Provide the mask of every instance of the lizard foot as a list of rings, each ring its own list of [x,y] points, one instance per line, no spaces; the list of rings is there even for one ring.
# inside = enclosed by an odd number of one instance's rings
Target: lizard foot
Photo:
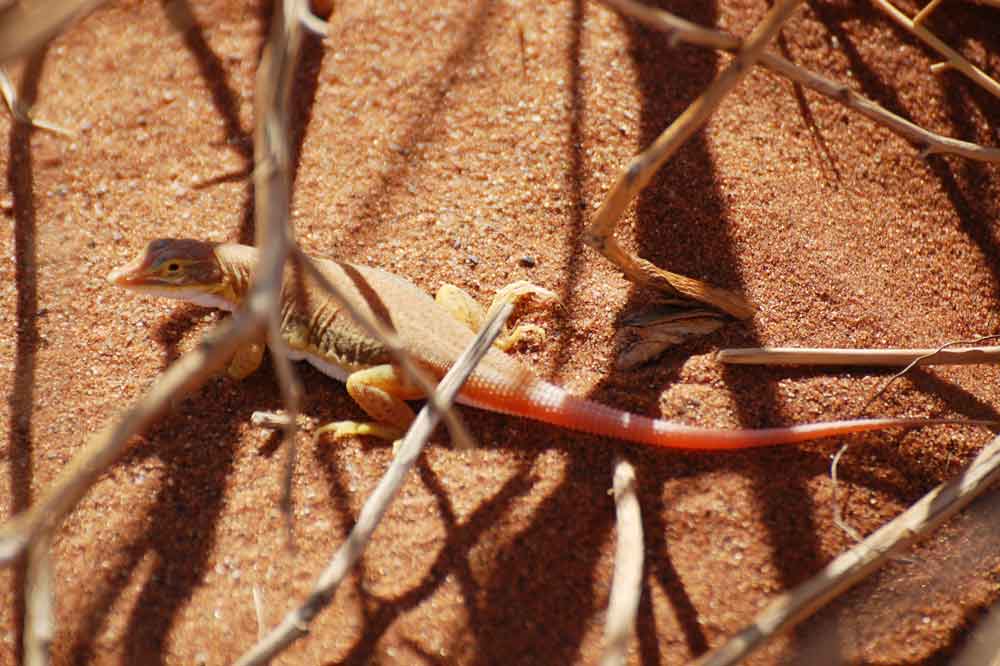
[[[513,303],[517,307],[521,306],[523,301],[529,299],[536,305],[541,305],[556,301],[558,297],[554,292],[524,280],[520,280],[510,284],[498,290],[491,305],[491,310],[507,302]]]
[[[517,308],[522,308],[527,301],[532,307],[536,307],[557,301],[558,297],[554,292],[524,280],[509,284],[497,291],[486,317],[492,316],[493,312],[507,303],[511,303]],[[506,351],[524,342],[537,343],[544,341],[546,334],[543,328],[533,324],[525,323],[505,330],[494,344],[502,350]]]
[[[328,433],[332,435],[335,440],[357,436],[370,436],[389,441],[394,441],[402,438],[405,432],[393,426],[374,422],[336,421],[325,425],[317,429],[315,435],[317,439],[323,435]]]
[[[445,284],[440,287],[435,298],[436,302],[447,310],[454,318],[467,326],[474,332],[478,332],[495,311],[507,303],[511,303],[516,307],[522,307],[527,300],[535,306],[557,300],[556,293],[526,281],[518,281],[500,289],[496,294],[488,311],[484,310],[472,297],[454,285]],[[545,339],[544,329],[534,324],[521,324],[512,328],[506,327],[494,343],[497,348],[506,351],[523,342],[539,342]]]

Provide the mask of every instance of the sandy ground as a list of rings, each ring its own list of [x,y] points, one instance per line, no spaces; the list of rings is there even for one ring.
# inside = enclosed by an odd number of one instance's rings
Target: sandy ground
[[[707,426],[762,426],[852,416],[887,375],[863,370],[725,368],[713,356],[721,347],[749,345],[924,346],[998,331],[998,168],[951,158],[921,161],[910,144],[827,100],[756,70],[642,194],[619,231],[627,246],[657,264],[742,291],[760,308],[754,319],[685,345],[636,370],[615,371],[613,335],[621,318],[653,302],[580,241],[583,229],[621,168],[711,81],[728,57],[679,46],[591,2],[347,2],[334,13],[329,47],[308,41],[296,84],[298,139],[294,218],[298,239],[310,252],[390,268],[429,290],[450,281],[487,302],[497,287],[527,278],[557,291],[564,306],[533,318],[550,332],[547,344],[520,353],[543,375],[600,402]],[[637,466],[648,557],[632,664],[682,664],[744,626],[771,596],[806,579],[852,542],[832,524],[830,458],[842,441],[735,455],[670,454],[464,409],[482,449],[459,454],[440,432],[378,531],[360,567],[281,664],[594,663],[599,654],[615,536],[610,486],[613,457],[621,452]],[[94,430],[143,392],[218,316],[202,308],[129,296],[108,286],[103,277],[156,236],[252,239],[252,85],[266,20],[255,5],[199,2],[186,32],[177,33],[160,3],[118,2],[101,9],[55,41],[35,70],[38,115],[78,131],[73,139],[28,132],[0,116],[0,168],[7,178],[0,194],[0,384],[3,388],[0,508],[8,516],[30,505]],[[55,545],[59,601],[56,664],[225,664],[258,637],[252,592],[259,591],[268,627],[293,606],[342,539],[391,457],[385,445],[359,441],[313,446],[305,434],[295,484],[297,554],[286,553],[277,503],[282,460],[275,438],[248,425],[251,411],[280,407],[270,363],[242,384],[216,378],[143,436],[65,521]],[[943,663],[960,650],[982,613],[999,597],[1000,543],[987,501],[751,662]],[[864,4],[822,1],[800,9],[774,48],[799,64],[844,82],[923,126],[950,136],[997,145],[998,103],[953,73],[929,74],[935,57]],[[846,516],[867,534],[959,469],[991,436],[983,429],[939,427],[916,432],[856,436],[841,468]],[[997,418],[1000,371],[981,367],[917,371],[874,407],[879,414]],[[955,3],[930,24],[994,76],[1000,69],[997,12]],[[688,18],[745,36],[763,15],[765,3],[681,1],[668,8]],[[341,386],[303,365],[307,414],[320,421],[361,415]],[[14,663],[24,603],[17,570],[0,574],[0,663]]]

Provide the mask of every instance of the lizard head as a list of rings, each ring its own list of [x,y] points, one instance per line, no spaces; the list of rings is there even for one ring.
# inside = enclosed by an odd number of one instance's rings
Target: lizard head
[[[173,298],[206,306],[232,309],[235,305],[228,296],[227,279],[215,250],[217,244],[191,239],[158,239],[150,242],[142,252],[130,262],[112,271],[106,278],[113,284],[142,294]]]

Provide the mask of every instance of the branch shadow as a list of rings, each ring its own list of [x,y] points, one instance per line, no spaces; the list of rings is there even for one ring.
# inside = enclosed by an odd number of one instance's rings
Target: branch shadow
[[[484,663],[571,663],[577,660],[589,619],[598,611],[599,600],[593,584],[604,544],[614,524],[614,508],[605,491],[610,486],[614,446],[584,446],[566,451],[567,466],[559,483],[536,508],[518,535],[495,549],[490,557],[497,563],[480,589],[476,623],[471,625],[479,650],[477,654]],[[566,59],[570,127],[566,153],[570,166],[565,177],[570,204],[566,232],[568,256],[560,298],[567,311],[572,309],[584,254],[582,239],[584,227],[584,157],[582,152],[584,105],[581,59],[585,7],[582,0],[574,0],[570,12]],[[533,424],[514,431],[508,426],[507,435],[523,450],[563,448],[559,430]],[[563,345],[554,352],[554,368],[566,364],[568,351]],[[585,440],[597,441],[597,437],[579,436]]]
[[[636,238],[639,255],[657,265],[739,291],[742,281],[726,225],[727,209],[718,183],[711,149],[702,130],[694,135],[636,198]],[[782,587],[791,587],[822,566],[812,499],[803,472],[816,463],[814,453],[782,448],[752,455],[674,454],[639,452],[644,476],[642,506],[662,506],[657,494],[667,481],[724,469],[747,476],[752,482]],[[627,26],[632,58],[641,95],[640,148],[649,145],[717,76],[721,63],[716,53],[683,45],[672,48],[669,37],[630,21]],[[656,365],[629,370],[628,377],[610,376],[595,392],[597,400],[641,413],[656,413],[658,392],[642,397],[633,395],[632,386],[662,386],[672,381],[684,359],[693,354],[705,353],[718,344],[757,346],[757,336],[748,325],[731,324],[718,332],[683,344],[659,358]],[[669,546],[659,537],[651,537],[658,542],[648,565],[670,599],[692,655],[706,651],[708,642],[695,607],[669,557]],[[773,380],[725,368],[722,377],[732,394],[740,397],[735,407],[741,427],[756,427],[781,420],[781,408]],[[701,25],[716,25],[718,18],[716,6],[687,0],[655,3]],[[654,659],[655,619],[639,617],[640,644],[647,659]],[[643,511],[644,534],[663,535],[668,531],[660,512]],[[648,304],[649,295],[636,289],[619,319]]]
[[[115,605],[143,562],[152,555],[153,563],[132,610],[124,634],[125,663],[163,664],[169,631],[177,615],[203,580],[215,541],[215,528],[222,510],[226,486],[240,438],[239,424],[248,422],[251,413],[257,409],[273,410],[280,399],[267,362],[251,377],[239,383],[223,378],[210,379],[200,391],[173,405],[173,411],[159,421],[133,446],[118,464],[125,469],[151,457],[159,460],[165,469],[155,497],[139,518],[133,517],[132,524],[154,526],[138,531],[134,539],[115,550],[119,559],[112,571],[96,583],[96,592],[88,596],[87,611],[78,614],[79,624],[69,632],[75,637],[68,662],[82,666],[95,660],[95,642]],[[165,367],[180,357],[179,342],[197,322],[193,315],[208,309],[187,305],[175,311],[153,329],[152,337],[164,349]]]
[[[163,664],[166,639],[178,613],[203,579],[214,542],[214,527],[221,513],[226,481],[231,472],[233,455],[239,436],[238,424],[247,421],[252,410],[274,400],[275,386],[263,391],[252,379],[243,383],[238,391],[219,392],[217,379],[214,391],[210,382],[200,393],[212,396],[194,407],[191,397],[180,405],[180,412],[155,426],[142,449],[125,458],[124,466],[151,455],[159,456],[167,470],[151,509],[145,514],[148,524],[155,525],[121,550],[124,560],[113,576],[102,581],[77,632],[71,652],[73,663],[89,663],[94,656],[94,640],[137,567],[152,553],[155,562],[143,585],[125,631],[125,651],[127,663]],[[186,0],[171,0],[162,4],[197,60],[216,107],[225,122],[228,143],[239,150],[251,171],[253,161],[252,139],[239,123],[237,97],[228,84],[226,70],[209,45]],[[297,96],[293,118],[293,177],[297,173],[301,150],[316,91],[323,50],[318,38],[305,38],[295,84]],[[197,323],[203,308],[182,306],[154,328],[152,337],[164,347],[164,368],[180,356],[176,345]],[[242,223],[238,235],[239,242],[252,243],[254,214],[252,183],[248,183]],[[207,435],[215,442],[212,446],[177,445],[178,439],[196,440]],[[219,419],[217,413],[226,413],[227,419]],[[269,18],[265,13],[264,32]]]
[[[476,48],[480,46],[494,0],[477,0],[471,15],[455,44],[439,67],[436,67],[433,81],[427,84],[428,92],[415,106],[421,109],[421,113],[402,131],[392,141],[399,146],[385,158],[386,167],[379,176],[377,184],[358,200],[355,216],[358,222],[351,230],[351,241],[362,245],[371,238],[379,236],[383,220],[380,216],[380,202],[390,200],[393,192],[405,186],[408,177],[417,164],[406,156],[413,154],[419,144],[429,143],[445,129],[440,120],[441,110],[447,99],[448,94],[455,84],[462,64],[471,58]]]
[[[116,565],[95,583],[84,611],[77,615],[77,624],[68,629],[75,639],[69,653],[68,663],[86,665],[97,659],[95,644],[113,609],[143,561],[152,557],[152,566],[142,582],[140,592],[131,609],[123,640],[124,663],[164,664],[167,641],[176,616],[203,581],[215,541],[215,527],[222,510],[227,480],[231,473],[239,436],[239,424],[247,421],[252,410],[261,407],[259,397],[264,390],[225,390],[226,400],[217,400],[225,380],[216,380],[178,405],[172,414],[157,423],[119,464],[127,469],[150,457],[160,460],[164,469],[154,500],[136,516],[129,515],[128,522],[139,526],[133,539],[115,547]],[[204,394],[213,394],[215,406],[205,409]]]
[[[215,540],[214,529],[221,513],[226,483],[233,466],[233,454],[239,438],[238,424],[248,421],[252,409],[275,399],[276,387],[254,390],[254,380],[247,382],[237,391],[219,392],[226,380],[213,380],[199,393],[174,406],[180,411],[158,422],[144,439],[146,445],[126,456],[121,463],[124,467],[150,456],[157,456],[165,467],[164,477],[151,507],[140,521],[152,525],[120,550],[123,560],[114,572],[96,583],[97,590],[74,631],[76,638],[69,652],[71,663],[90,663],[95,656],[94,644],[112,609],[141,563],[152,554],[154,563],[131,612],[125,632],[125,658],[128,663],[163,664],[167,637],[178,613],[202,581]],[[250,173],[253,161],[252,139],[239,123],[237,96],[228,83],[225,67],[209,45],[187,0],[163,0],[164,11],[183,37],[187,48],[195,57],[226,129],[227,143],[239,149]],[[297,173],[305,131],[309,121],[324,51],[318,38],[308,35],[303,41],[295,86],[297,97],[293,119],[293,177]],[[185,305],[155,327],[152,337],[164,347],[164,368],[179,357],[178,343],[206,309]],[[252,185],[248,183],[244,217],[238,234],[240,242],[252,243],[254,213]],[[201,438],[213,440],[211,446],[202,446]]]
[[[669,544],[666,538],[667,526],[662,519],[666,509],[662,497],[662,484],[643,483],[639,487],[639,503],[642,508],[644,537],[646,551],[655,555],[649,559],[637,620],[637,635],[642,664],[662,664],[660,644],[657,638],[660,633],[653,615],[652,598],[652,587],[654,582],[658,584],[670,603],[685,639],[690,654],[701,654],[708,650],[709,644],[699,619],[698,609],[688,593],[670,556]]]
[[[13,199],[14,277],[17,292],[14,372],[7,398],[10,417],[9,429],[7,434],[11,493],[11,511],[13,516],[27,509],[31,503],[31,489],[34,472],[34,441],[33,426],[36,356],[39,343],[38,322],[37,246],[36,209],[34,190],[33,156],[31,146],[32,126],[14,121],[9,135],[7,185]],[[41,48],[29,58],[22,74],[18,95],[27,109],[33,105],[38,95],[47,48]],[[25,586],[27,576],[27,563],[23,558],[15,566],[13,595],[16,637],[23,637],[26,611]],[[16,651],[18,663],[24,658],[22,641],[17,640]]]
[[[982,189],[997,191],[1000,187],[995,176],[986,164],[966,160],[959,162],[962,166],[956,171],[948,158],[933,154],[925,160],[929,170],[937,179],[943,192],[947,195],[964,231],[977,246],[992,277],[994,298],[1000,301],[1000,242],[992,223],[1000,214],[996,196],[983,196]],[[863,94],[904,119],[910,117],[891,84],[882,80],[865,62],[850,36],[840,25],[845,21],[864,20],[871,22],[889,21],[871,7],[837,7],[810,0],[809,7],[832,35],[836,37]],[[986,132],[989,136],[978,136],[970,120],[969,104],[974,102],[980,109],[984,119],[1000,118],[1000,102],[969,82],[961,81],[972,93],[967,97],[960,94],[961,86],[951,84],[955,79],[944,78],[942,85],[948,116],[954,130],[945,133],[965,141],[995,143],[995,131]],[[948,13],[968,17],[961,24],[963,30],[974,31],[978,38],[1000,49],[1000,39],[987,26],[993,25],[985,12],[966,9],[958,13],[957,6],[948,8]],[[917,39],[896,27],[898,38],[905,43],[919,46]]]
[[[829,658],[828,626],[842,626],[844,654],[848,663],[873,663],[887,658],[879,648],[883,638],[911,631],[931,632],[942,637],[934,641],[918,640],[907,654],[915,663],[928,664],[982,663],[988,660],[987,653],[979,652],[979,661],[955,661],[956,654],[978,642],[989,645],[990,634],[974,636],[975,624],[997,600],[996,578],[998,534],[994,527],[1000,502],[1000,494],[994,489],[981,495],[939,529],[933,538],[913,546],[809,619],[810,639],[803,647],[804,662],[817,665],[843,663]],[[980,588],[974,602],[956,609],[952,600],[955,588]],[[925,619],[928,609],[938,610],[958,618],[919,629],[922,615]],[[892,663],[906,663],[893,658]]]
[[[455,576],[462,591],[464,606],[470,614],[470,625],[475,628],[481,624],[476,605],[478,588],[468,557],[470,549],[504,517],[513,501],[530,490],[531,485],[525,465],[502,485],[499,491],[481,504],[463,523],[459,524],[445,488],[423,457],[417,467],[420,479],[435,498],[448,535],[423,580],[403,594],[393,598],[377,598],[360,585],[361,574],[353,576],[364,612],[359,638],[350,648],[345,658],[337,662],[347,664],[369,664],[377,661],[378,642],[396,619],[426,601],[451,576]],[[334,466],[325,466],[329,478],[338,486],[343,485]]]
[[[841,181],[841,175],[834,155],[826,141],[822,131],[818,125],[802,85],[797,82],[789,81],[799,110],[800,115],[818,152],[822,153],[824,160],[821,162],[829,168],[834,180]],[[782,31],[775,40],[783,58],[794,63],[794,58],[789,49],[787,40]]]
[[[614,526],[613,507],[604,494],[610,479],[613,455],[622,446],[587,436],[576,435],[563,481],[540,505],[519,538],[502,548],[494,557],[502,563],[486,586],[478,641],[486,661],[532,662],[544,654],[547,661],[566,662],[577,658],[587,625],[600,606],[592,584],[604,545]],[[662,172],[656,175],[637,200],[637,236],[639,255],[655,263],[726,286],[739,285],[736,263],[722,223],[725,208],[716,187],[710,151],[702,136],[696,135]],[[629,23],[628,39],[642,97],[640,148],[647,145],[706,88],[718,71],[718,56],[698,49],[669,47],[669,37]],[[569,256],[562,302],[571,310],[583,252],[583,115],[585,111],[580,60],[584,11],[581,1],[573,4],[573,31],[567,45],[571,114],[568,189],[575,202],[568,223]],[[776,512],[768,490],[775,465],[788,466],[790,453],[764,466],[743,455],[719,457],[638,450],[642,507],[663,507],[658,493],[666,481],[724,467],[745,472],[750,467],[768,516]],[[661,535],[667,533],[661,511],[643,510],[644,533],[652,539],[646,587],[654,575],[672,603],[692,654],[703,652],[709,645],[695,606],[678,575]],[[663,385],[665,375],[674,374],[681,358],[718,340],[716,336],[686,344],[657,367],[643,367],[624,376],[613,374],[592,391],[588,398],[634,412],[649,413],[657,396],[637,395],[633,387]],[[785,519],[768,520],[776,553],[798,552],[813,553],[807,566],[819,560],[811,520],[787,532]],[[640,650],[646,663],[655,663],[660,652],[657,628],[648,599],[641,605],[638,626]],[[696,2],[670,4],[674,11],[697,22],[710,25],[716,22],[715,9]],[[754,387],[759,401],[742,409],[742,421],[776,411],[773,390]],[[783,498],[798,509],[808,505],[808,494],[799,482]],[[798,580],[802,564],[781,566],[784,580]],[[633,294],[626,311],[648,303],[648,294]],[[556,368],[568,361],[565,347],[556,353]],[[700,201],[697,207],[689,206],[688,199]]]
[[[182,37],[187,48],[195,58],[204,80],[210,91],[213,103],[224,124],[227,144],[232,146],[241,154],[245,167],[237,174],[224,174],[201,183],[201,188],[215,184],[246,179],[246,192],[242,208],[243,214],[237,234],[237,243],[253,245],[255,236],[255,209],[252,180],[248,178],[254,169],[253,141],[252,132],[241,126],[239,116],[239,97],[229,83],[227,71],[221,59],[211,48],[188,0],[161,0],[161,4],[168,19]],[[291,176],[293,184],[297,175],[305,133],[310,121],[319,81],[319,75],[325,53],[321,38],[307,31],[303,36],[293,87],[295,98],[292,105],[292,135],[289,145],[291,149]],[[271,4],[263,3],[259,8],[261,29],[260,46],[256,54],[259,61],[272,17]]]
[[[614,447],[592,446],[579,450],[574,446],[566,454],[567,465],[561,481],[535,509],[529,523],[514,537],[494,550],[491,558],[496,564],[479,591],[478,622],[470,627],[480,649],[477,657],[484,663],[576,663],[579,659],[582,642],[590,620],[600,611],[595,574],[615,518],[613,503],[606,492],[610,486]],[[533,427],[534,434],[519,439],[520,447],[530,451],[536,448],[552,448],[553,443],[544,441],[545,432]]]
[[[159,370],[163,371],[180,358],[179,343],[188,333],[199,325],[199,320],[212,310],[203,307],[185,304],[172,311],[166,318],[161,320],[152,328],[150,336],[164,351],[164,357]]]
[[[155,423],[117,464],[125,469],[151,457],[159,460],[165,469],[155,497],[140,517],[132,517],[132,524],[153,526],[137,530],[135,538],[115,549],[119,560],[111,571],[95,583],[96,591],[88,596],[86,610],[78,614],[79,623],[68,632],[75,637],[67,662],[83,666],[96,660],[95,642],[119,599],[144,561],[152,556],[153,563],[131,612],[124,633],[125,664],[164,664],[167,639],[177,615],[203,580],[215,541],[215,527],[219,519],[240,436],[239,424],[246,423],[254,409],[273,410],[280,398],[267,362],[249,378],[238,383],[222,378],[210,379],[198,392],[172,405],[173,411]],[[179,344],[209,309],[184,304],[152,328],[151,336],[164,350],[163,370],[180,357]]]
[[[226,136],[226,144],[234,147],[242,157],[247,175],[253,171],[253,146],[252,135],[241,126],[239,116],[239,97],[229,83],[226,69],[221,59],[211,48],[188,0],[161,0],[161,5],[166,16],[175,29],[182,37],[189,52],[194,56],[218,114],[223,120]],[[253,244],[253,221],[254,209],[252,186],[248,179],[246,187],[244,214],[238,237],[240,243]]]

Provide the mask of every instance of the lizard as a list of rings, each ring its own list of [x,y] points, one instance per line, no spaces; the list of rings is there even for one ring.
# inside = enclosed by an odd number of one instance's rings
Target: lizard
[[[717,429],[687,425],[622,411],[575,395],[543,379],[505,350],[540,330],[528,324],[505,331],[470,376],[456,399],[461,404],[531,419],[574,430],[667,449],[715,451],[795,443],[859,432],[955,421],[904,418],[855,419],[756,429]],[[366,335],[344,310],[303,273],[293,279],[288,268],[281,293],[281,332],[292,360],[306,360],[324,374],[344,382],[348,393],[372,421],[339,421],[319,429],[338,438],[367,434],[391,441],[400,439],[416,416],[408,402],[426,397],[406,378],[383,343]],[[470,342],[487,314],[472,298],[453,285],[443,285],[434,298],[404,278],[376,268],[317,258],[315,263],[326,278],[361,311],[391,327],[418,365],[439,381]],[[169,298],[228,311],[237,310],[249,291],[258,251],[251,246],[189,239],[154,239],[133,260],[109,273],[108,282],[140,294]],[[238,380],[252,373],[262,362],[263,345],[254,342],[236,352],[227,371]],[[493,305],[532,298],[555,299],[554,293],[521,280],[499,291]]]

